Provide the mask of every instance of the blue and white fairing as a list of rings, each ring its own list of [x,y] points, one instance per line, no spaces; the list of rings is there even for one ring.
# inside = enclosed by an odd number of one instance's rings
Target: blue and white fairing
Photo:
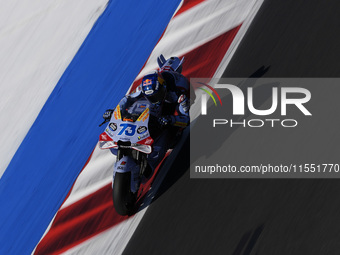
[[[137,150],[146,154],[150,154],[152,151],[153,140],[150,136],[149,128],[150,110],[150,103],[146,100],[128,97],[124,97],[115,109],[112,115],[111,119],[104,132],[100,135],[99,142],[99,147],[102,149],[116,149],[120,148]],[[131,192],[137,192],[141,181],[140,176],[140,167],[132,157],[125,155],[115,162],[113,176],[114,180],[116,172],[121,173],[131,172]]]
[[[150,112],[150,103],[146,100],[128,101],[133,99],[124,97],[115,109],[113,113],[110,121],[104,132],[100,135],[99,146],[101,149],[118,148],[118,142],[120,141],[123,146],[149,154],[152,152],[152,146],[153,140],[150,136],[148,124],[149,124]]]

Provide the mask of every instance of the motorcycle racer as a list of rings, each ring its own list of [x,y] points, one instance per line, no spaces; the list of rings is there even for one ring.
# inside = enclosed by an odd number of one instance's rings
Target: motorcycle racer
[[[150,132],[151,136],[154,140],[153,148],[153,152],[148,155],[148,162],[149,166],[145,169],[144,174],[148,178],[156,167],[163,158],[177,134],[184,128],[189,125],[190,120],[189,116],[190,102],[190,85],[187,79],[181,73],[183,61],[176,57],[172,57],[166,61],[162,54],[158,59],[160,70],[144,76],[136,92],[125,96],[119,103],[121,111],[129,114],[141,112],[148,105],[150,112],[151,119]],[[114,110],[109,109],[103,114],[104,123],[110,120]],[[114,150],[111,151],[116,154]]]
[[[190,120],[189,115],[189,110],[192,103],[190,99],[190,86],[188,80],[181,74],[183,58],[181,62],[177,57],[172,57],[166,61],[162,55],[161,55],[158,62],[160,66],[160,70],[147,75],[143,77],[141,85],[140,84],[136,92],[124,97],[120,103],[122,107],[133,98],[137,100],[144,96],[152,105],[151,114],[154,116],[159,118],[159,123],[163,126],[171,126],[184,127],[188,126]],[[102,117],[106,120],[110,120],[113,110],[108,109]],[[161,58],[163,58],[163,62],[161,62]]]

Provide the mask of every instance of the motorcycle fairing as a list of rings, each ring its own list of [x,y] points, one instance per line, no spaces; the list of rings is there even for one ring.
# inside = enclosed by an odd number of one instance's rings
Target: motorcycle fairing
[[[118,148],[118,141],[129,142],[131,143],[131,148],[148,154],[152,153],[152,148],[153,140],[150,136],[148,124],[149,124],[150,111],[148,103],[137,101],[130,106],[130,111],[135,114],[139,111],[140,115],[138,117],[135,121],[129,117],[132,114],[122,114],[120,105],[117,106],[107,127],[104,132],[100,135],[99,146],[101,149]]]

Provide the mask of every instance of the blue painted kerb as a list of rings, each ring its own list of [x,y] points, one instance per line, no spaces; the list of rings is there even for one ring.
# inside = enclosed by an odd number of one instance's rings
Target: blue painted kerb
[[[96,144],[99,134],[104,130],[97,125],[102,121],[101,115],[106,108],[113,107],[126,92],[150,54],[179,4],[181,0],[167,1],[151,0],[145,1],[117,0],[110,1],[106,9],[91,31],[71,63],[59,81],[2,177],[0,181],[0,254],[30,254],[42,236],[49,223],[60,206]]]

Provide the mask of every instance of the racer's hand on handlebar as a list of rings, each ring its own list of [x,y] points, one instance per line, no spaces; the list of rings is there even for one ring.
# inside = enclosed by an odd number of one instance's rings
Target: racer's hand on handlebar
[[[110,120],[114,110],[110,109],[108,109],[108,111],[107,109],[103,115],[104,120]]]
[[[108,111],[107,109],[103,115],[104,121],[98,126],[100,127],[104,124],[108,122],[108,120],[109,122],[114,111],[114,109],[108,109]]]
[[[158,123],[162,126],[160,127],[165,127],[171,125],[173,122],[172,116],[163,116],[158,119]]]

